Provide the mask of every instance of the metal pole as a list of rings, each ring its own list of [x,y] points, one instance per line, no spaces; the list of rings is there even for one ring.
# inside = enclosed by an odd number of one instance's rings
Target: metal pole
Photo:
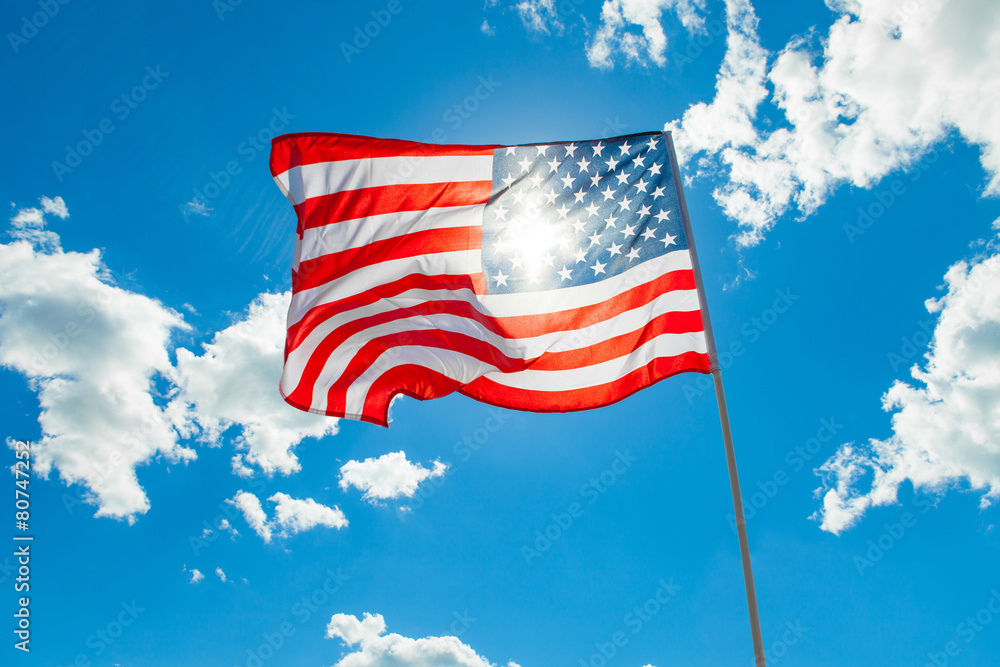
[[[718,405],[726,455],[738,537],[741,554],[756,667],[766,667],[751,563],[736,462],[717,351],[712,330],[693,236],[680,178],[680,173],[670,132],[664,132],[676,188],[682,223],[687,241],[698,294],[706,339],[707,351],[710,359]]]

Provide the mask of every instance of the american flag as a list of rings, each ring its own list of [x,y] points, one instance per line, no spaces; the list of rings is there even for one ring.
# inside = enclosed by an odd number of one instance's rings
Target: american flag
[[[397,393],[427,400],[457,391],[480,401],[512,409],[553,412],[589,409],[611,404],[661,379],[683,372],[712,372],[690,251],[680,210],[678,177],[672,169],[667,134],[649,133],[601,140],[513,146],[437,145],[343,134],[305,133],[274,138],[270,163],[273,176],[296,210],[298,225],[281,392],[287,402],[301,410],[387,425],[388,405]]]

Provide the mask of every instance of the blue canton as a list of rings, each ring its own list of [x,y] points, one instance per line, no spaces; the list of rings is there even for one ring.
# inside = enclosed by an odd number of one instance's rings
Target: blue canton
[[[484,211],[482,261],[487,293],[494,294],[534,292],[594,283],[615,276],[641,263],[676,250],[687,248],[665,138],[658,133],[623,137],[602,141],[507,147],[495,150],[493,165],[493,193]]]

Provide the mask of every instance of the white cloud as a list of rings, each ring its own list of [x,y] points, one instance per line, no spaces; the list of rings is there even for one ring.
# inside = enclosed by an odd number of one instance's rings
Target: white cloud
[[[822,508],[815,514],[823,529],[837,534],[855,524],[870,507],[896,503],[899,486],[908,480],[916,489],[937,492],[956,486],[981,491],[984,508],[1000,496],[1000,308],[1000,253],[995,242],[989,247],[996,253],[971,263],[960,262],[950,268],[945,277],[947,294],[925,302],[928,310],[939,315],[932,342],[923,364],[911,368],[913,383],[897,381],[883,397],[883,409],[892,412],[892,435],[884,440],[872,439],[864,446],[844,445],[819,470],[824,479]]]
[[[251,528],[268,544],[273,536],[286,537],[320,526],[338,529],[348,526],[348,522],[342,511],[337,507],[327,507],[311,499],[295,499],[283,493],[275,493],[267,500],[276,504],[273,520],[269,520],[260,501],[255,495],[241,490],[227,502],[240,509]]]
[[[187,219],[191,213],[197,215],[204,217],[209,217],[213,209],[207,206],[207,204],[202,200],[196,198],[181,206],[182,215]]]
[[[326,637],[340,639],[347,647],[357,647],[354,653],[350,653],[337,663],[337,667],[496,667],[454,636],[413,639],[396,634],[386,634],[386,625],[382,615],[365,613],[362,620],[352,615],[342,614],[333,615],[327,627]],[[509,662],[507,667],[518,667],[515,663]]]
[[[178,444],[176,432],[153,390],[153,380],[172,372],[166,348],[173,332],[187,328],[180,315],[157,301],[108,284],[108,273],[97,250],[88,253],[62,252],[57,240],[45,243],[44,214],[37,209],[21,209],[12,220],[15,230],[31,227],[43,237],[0,244],[0,364],[27,376],[39,399],[42,436],[35,449],[35,470],[45,478],[56,468],[66,484],[82,484],[90,491],[86,499],[99,506],[97,515],[131,519],[147,510],[150,504],[136,476],[135,467],[160,457],[172,463],[194,460],[195,452]],[[43,201],[43,209],[59,216],[67,208],[59,197]]]
[[[613,68],[615,53],[622,53],[628,62],[644,63],[647,59],[661,67],[666,63],[667,39],[660,20],[664,12],[675,12],[683,25],[689,32],[703,32],[705,0],[605,0],[601,13],[601,23],[587,50],[587,57],[592,66],[607,69]]]
[[[217,567],[215,571],[216,574],[222,583],[227,582],[227,577],[225,573],[221,567]]]
[[[226,501],[234,506],[242,512],[247,523],[266,543],[271,541],[272,537],[272,531],[260,501],[256,496],[250,493],[240,490],[233,498]]]
[[[236,448],[246,451],[233,459],[233,471],[244,478],[253,474],[249,465],[257,465],[267,476],[277,472],[288,475],[300,469],[299,463],[292,450],[305,437],[319,438],[337,433],[337,419],[303,412],[287,405],[279,394],[278,383],[282,370],[285,333],[285,320],[290,296],[288,292],[281,294],[263,293],[255,299],[244,318],[216,334],[211,342],[204,345],[200,357],[185,349],[178,349],[175,380],[180,389],[171,406],[184,424],[196,424],[201,428],[200,440],[217,443],[224,431],[234,424],[239,426],[240,434],[236,439]]]
[[[522,0],[514,5],[525,27],[532,32],[550,34],[550,27],[560,34],[565,27],[561,20],[557,9],[555,0]]]
[[[190,570],[191,577],[188,583],[194,584],[198,583],[204,579],[204,574],[197,569]]]
[[[278,526],[283,536],[293,535],[318,526],[323,526],[338,529],[348,526],[348,522],[342,511],[337,507],[327,507],[311,499],[295,499],[283,493],[276,493],[267,500],[276,503],[274,524]]]
[[[25,241],[40,249],[52,252],[59,249],[59,238],[57,234],[45,229],[46,221],[44,215],[50,214],[65,220],[69,215],[68,210],[62,198],[58,196],[53,199],[43,196],[41,199],[42,209],[34,208],[23,208],[18,210],[10,220],[12,227],[7,233],[15,239]]]
[[[419,463],[412,463],[407,460],[404,451],[399,451],[376,458],[369,458],[362,461],[350,460],[340,468],[340,489],[347,490],[352,486],[364,492],[364,498],[372,502],[403,497],[413,497],[420,483],[430,478],[440,477],[445,474],[447,466],[436,460],[430,470]]]
[[[484,19],[480,27],[480,31],[484,34],[488,36],[495,36],[495,29],[489,24],[488,19]]]
[[[40,200],[45,213],[51,214],[63,219],[67,218],[69,215],[68,209],[64,201],[61,196],[57,196],[53,199],[43,196]]]
[[[674,133],[680,161],[697,158],[697,174],[727,173],[728,181],[713,193],[727,215],[741,225],[740,243],[749,245],[759,242],[779,217],[794,207],[804,217],[812,213],[842,183],[869,188],[889,173],[912,166],[929,148],[955,131],[981,149],[981,161],[988,174],[986,194],[1000,195],[1000,124],[994,119],[1000,96],[1000,5],[990,0],[923,0],[904,4],[894,0],[849,0],[827,3],[840,14],[817,50],[809,39],[792,39],[767,69],[769,54],[761,48],[756,31],[756,18],[749,0],[727,0],[727,54],[718,76],[715,101],[691,106],[680,121],[665,124]],[[784,117],[772,131],[758,131],[760,105],[768,96]]]

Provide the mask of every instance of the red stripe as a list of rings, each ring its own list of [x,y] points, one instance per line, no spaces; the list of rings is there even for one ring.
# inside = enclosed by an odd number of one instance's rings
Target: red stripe
[[[494,366],[505,372],[513,372],[523,369],[528,362],[508,358],[487,342],[462,334],[440,330],[430,331],[407,331],[380,337],[369,341],[352,358],[344,372],[328,390],[327,409],[337,412],[344,412],[346,408],[346,396],[351,385],[362,375],[388,350],[408,346],[426,347],[461,351],[462,353]]]
[[[446,145],[428,144],[403,140],[374,138],[358,135],[331,133],[299,133],[282,135],[273,139],[270,160],[271,174],[276,176],[296,166],[324,162],[379,157],[413,156],[417,165],[420,156],[463,156],[488,155],[501,146],[487,145]]]
[[[317,306],[308,311],[299,321],[289,327],[286,342],[286,360],[288,351],[293,350],[319,325],[338,314],[373,304],[382,299],[388,299],[410,290],[449,290],[474,289],[475,281],[471,280],[472,276],[458,275],[436,275],[412,274],[398,280],[372,288],[362,293]]]
[[[506,408],[536,412],[567,412],[599,408],[615,403],[642,389],[674,375],[687,372],[711,373],[708,355],[703,353],[688,352],[677,356],[656,358],[643,367],[636,369],[618,380],[581,389],[555,392],[527,390],[501,385],[485,378],[480,378],[460,388],[460,393],[479,401]]]
[[[390,369],[375,381],[367,394],[363,410],[363,414],[359,416],[361,420],[388,427],[388,411],[392,398],[399,393],[421,400],[433,399],[453,393],[461,387],[461,383],[439,372],[416,365],[405,365]]]
[[[295,206],[298,222],[298,232],[300,236],[304,230],[343,221],[384,214],[406,211],[420,211],[435,207],[450,207],[482,204],[487,202],[492,192],[492,181],[464,181],[449,183],[409,184],[382,186],[337,192],[310,198]]]
[[[361,268],[387,261],[437,253],[478,249],[482,247],[482,231],[480,226],[426,230],[373,242],[363,247],[350,249],[301,262],[293,276],[292,289],[294,293],[320,286]]]

